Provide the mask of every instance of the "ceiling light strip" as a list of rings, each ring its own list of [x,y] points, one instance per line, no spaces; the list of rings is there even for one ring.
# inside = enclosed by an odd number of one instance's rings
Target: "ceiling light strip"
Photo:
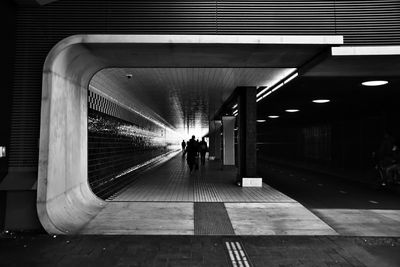
[[[299,75],[296,68],[295,73],[293,73],[288,77],[283,79],[283,82],[282,80],[276,83],[270,87],[268,87],[259,92],[256,96],[257,98],[256,102],[258,102],[273,92],[274,92],[283,86],[287,84],[294,79]]]

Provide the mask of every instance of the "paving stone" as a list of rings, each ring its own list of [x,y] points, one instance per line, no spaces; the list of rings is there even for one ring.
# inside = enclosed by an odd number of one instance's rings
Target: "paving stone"
[[[275,266],[368,266],[380,267],[387,266],[399,266],[400,259],[399,238],[382,239],[378,237],[363,239],[355,237],[305,237],[301,236],[285,237],[280,236],[268,237],[242,236],[244,237],[204,236],[75,236],[62,237],[54,239],[50,236],[44,235],[38,235],[33,238],[28,237],[13,239],[0,237],[0,252],[1,266],[91,266],[208,266],[230,266],[229,259],[224,246],[225,241],[240,242],[254,267]],[[70,244],[66,245],[66,240],[70,240]],[[25,243],[28,247],[24,248]]]

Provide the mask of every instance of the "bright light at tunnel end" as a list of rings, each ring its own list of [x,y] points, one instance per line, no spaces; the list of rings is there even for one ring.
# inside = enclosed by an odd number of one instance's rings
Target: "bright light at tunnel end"
[[[362,85],[365,86],[381,86],[389,83],[387,82],[389,81],[383,80],[375,80],[371,81],[368,81],[362,82]]]

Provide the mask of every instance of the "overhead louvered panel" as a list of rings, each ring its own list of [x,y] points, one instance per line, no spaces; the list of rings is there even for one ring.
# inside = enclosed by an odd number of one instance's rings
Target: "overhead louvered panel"
[[[370,45],[376,44],[377,45],[383,44],[388,45],[400,44],[400,0],[371,0],[345,1],[336,1],[336,23],[337,33],[344,35],[345,44]]]
[[[334,34],[334,27],[335,23],[334,16],[334,1],[325,1],[275,0],[276,1],[254,0],[250,1],[240,0],[223,0],[218,1],[217,12],[217,20],[218,33],[229,34],[274,34],[278,35],[293,34],[300,34],[304,35],[309,34]]]
[[[400,44],[399,0],[359,1],[307,0],[244,1],[186,0],[177,1],[165,0],[154,1],[116,0],[60,0],[41,7],[30,8],[24,7],[19,8],[17,19],[17,40],[14,83],[10,157],[10,167],[19,166],[30,167],[37,166],[42,67],[47,54],[56,43],[65,37],[76,34],[227,34],[335,34],[345,34],[345,44]]]
[[[129,4],[129,9],[126,1],[108,1],[107,24],[107,28],[108,32],[117,33],[126,33],[129,31],[136,33],[162,33],[211,34],[216,34],[216,15],[215,11],[216,1],[196,1],[134,1]]]

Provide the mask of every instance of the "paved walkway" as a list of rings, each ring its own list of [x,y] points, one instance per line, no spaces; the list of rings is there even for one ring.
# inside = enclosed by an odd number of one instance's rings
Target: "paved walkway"
[[[180,154],[163,164],[145,172],[124,191],[110,200],[100,213],[78,231],[79,234],[118,234],[141,235],[337,235],[336,231],[299,203],[264,183],[261,188],[245,188],[235,185],[236,170],[232,168],[221,169],[219,163],[209,161],[196,172],[190,174],[184,160]],[[222,203],[217,205],[211,203]]]
[[[235,182],[237,171],[235,167],[227,167],[221,168],[221,163],[213,161],[206,161],[205,166],[200,166],[199,170],[190,174],[186,161],[180,152],[177,156],[151,170],[144,173],[121,193],[113,197],[111,201],[123,201],[172,202],[254,202],[258,203],[263,202],[269,203],[274,202],[290,202],[292,203],[297,202],[276,190],[266,184],[261,188],[245,188],[237,186]]]
[[[351,182],[328,175],[318,174],[311,172],[285,166],[262,161],[259,161],[259,174],[263,176],[265,181],[275,188],[295,199],[307,208],[335,230],[339,235],[356,236],[400,236],[400,199],[398,194],[394,192],[386,190],[377,190],[361,183]]]
[[[400,266],[400,240],[396,238],[371,238],[337,237],[294,236],[290,237],[276,236],[253,237],[249,236],[238,237],[232,236],[223,237],[211,236],[59,236],[55,237],[47,235],[13,235],[9,234],[0,234],[0,252],[1,266],[38,266],[42,267],[69,266],[101,267],[106,266],[152,266],[156,267],[195,266],[252,266],[256,267],[309,266],[323,267],[328,266],[366,266],[377,267]]]

